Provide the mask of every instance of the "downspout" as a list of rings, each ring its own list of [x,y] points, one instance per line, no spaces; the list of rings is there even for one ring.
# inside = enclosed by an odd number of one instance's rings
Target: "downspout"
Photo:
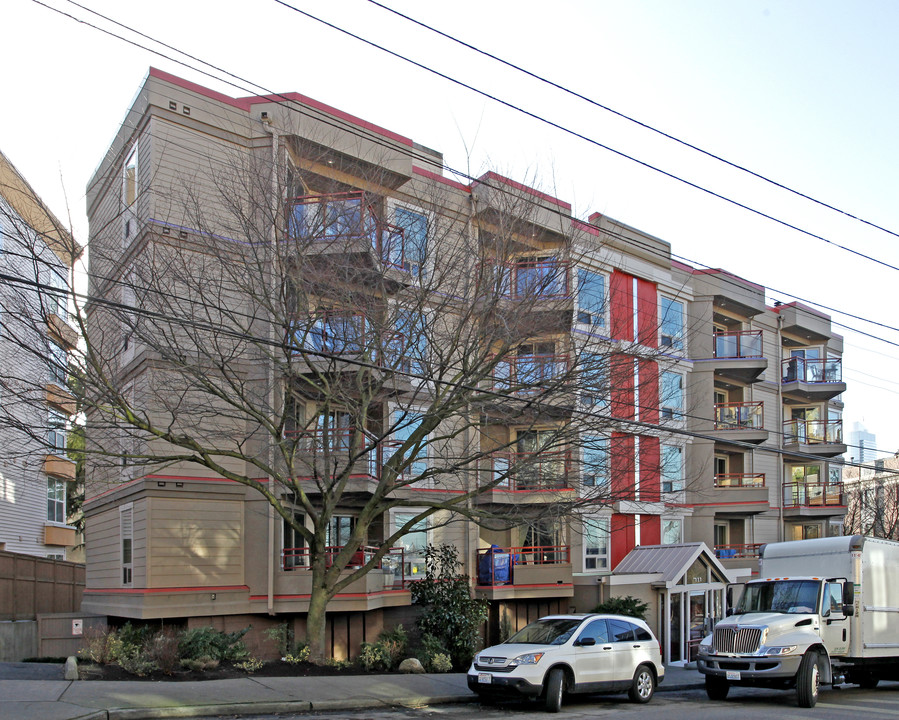
[[[271,151],[271,203],[273,212],[270,233],[270,271],[274,273],[276,258],[277,234],[278,201],[280,200],[278,190],[278,158],[280,146],[280,134],[267,113],[263,112],[260,119],[263,131],[268,133],[272,136]],[[274,583],[276,543],[275,538],[276,527],[274,506],[268,502],[268,536],[266,604],[268,615],[275,615],[274,606]],[[270,366],[271,379],[269,393],[270,408],[273,410],[277,401],[275,387],[275,376],[274,361]],[[274,322],[269,322],[269,333],[270,347],[275,347],[275,335]],[[275,456],[274,445],[269,444],[269,457],[270,467],[274,467]],[[269,490],[274,493],[274,476],[269,475]]]

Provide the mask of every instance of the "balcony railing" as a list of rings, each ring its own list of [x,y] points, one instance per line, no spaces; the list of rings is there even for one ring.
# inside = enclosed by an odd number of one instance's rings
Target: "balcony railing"
[[[541,384],[562,376],[569,370],[569,356],[554,354],[525,355],[511,356],[497,363],[493,372],[493,389],[500,392],[514,388],[521,388],[516,390],[516,394],[533,394],[541,391]]]
[[[347,250],[355,243],[361,240],[374,251],[383,264],[402,269],[417,275],[420,270],[420,248],[416,253],[406,246],[405,234],[402,228],[379,220],[375,209],[362,192],[352,192],[301,196],[287,202],[287,234],[290,239],[320,244],[333,244],[340,250],[340,243],[344,243]]]
[[[714,334],[714,357],[719,358],[754,358],[763,356],[762,345],[762,330],[751,331],[723,332]]]
[[[813,383],[837,383],[842,382],[842,366],[840,358],[822,359],[810,359],[795,357],[782,361],[782,383],[794,382]]]
[[[784,508],[840,506],[845,505],[844,486],[842,482],[834,483],[800,483],[785,483],[784,488]]]
[[[763,430],[763,401],[743,403],[722,403],[714,405],[715,419],[715,430]]]
[[[570,563],[570,546],[550,545],[546,546],[524,546],[502,547],[494,546],[477,550],[476,563],[479,585],[495,585],[514,584],[514,567],[524,565],[554,565]]]
[[[765,487],[765,473],[745,474],[729,474],[715,474],[714,479],[714,486],[718,488],[761,488]]]
[[[789,444],[842,444],[842,420],[807,420],[792,419],[783,422],[784,443]]]
[[[317,316],[309,316],[305,320],[295,319],[289,331],[294,346],[308,350],[340,355],[358,355],[365,352],[372,345],[376,345],[373,331],[367,318],[363,313],[345,312],[330,312]]]
[[[404,547],[389,548],[388,553],[380,559],[375,568],[389,571],[392,576],[392,587],[401,588],[410,580],[407,565]],[[281,561],[282,571],[307,571],[311,569],[311,555],[308,548],[283,548]],[[346,564],[344,568],[354,569],[362,566],[369,562],[379,549],[372,546],[362,546],[354,553]],[[329,546],[324,549],[326,567],[332,566],[337,555],[343,550],[343,546]]]
[[[315,457],[325,457],[344,456],[348,459],[354,451],[354,437],[356,432],[354,428],[320,428],[297,431],[284,431],[284,439],[295,439],[297,443],[297,450],[308,453]],[[367,474],[377,478],[379,465],[378,458],[378,448],[374,447],[366,451],[361,452],[355,462],[365,462],[367,466]],[[370,442],[367,433],[362,432],[366,442]]]
[[[495,489],[517,491],[538,491],[550,489],[561,489],[570,487],[569,476],[571,468],[571,452],[567,451],[547,451],[536,453],[510,452],[494,453],[488,459],[489,463],[487,483],[495,483]]]
[[[538,259],[523,259],[507,263],[493,263],[493,269],[500,276],[502,296],[516,298],[549,299],[570,297],[570,262],[553,257]]]
[[[747,558],[757,558],[759,555],[759,550],[762,544],[728,544],[724,545],[714,545],[714,551],[717,558],[724,559]]]

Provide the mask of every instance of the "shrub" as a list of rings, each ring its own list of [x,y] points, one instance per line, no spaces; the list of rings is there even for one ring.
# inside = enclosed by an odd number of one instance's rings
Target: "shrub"
[[[235,667],[244,670],[245,672],[252,673],[264,666],[264,662],[261,660],[253,657],[249,657],[241,662],[235,663]]]
[[[424,552],[426,567],[425,577],[410,586],[413,602],[423,606],[417,625],[423,636],[427,634],[437,638],[448,652],[454,667],[461,670],[469,665],[479,642],[479,628],[487,616],[488,604],[486,600],[472,598],[469,577],[457,571],[461,564],[454,546],[444,544],[437,546],[428,546]]]
[[[266,629],[263,633],[267,639],[272,640],[277,644],[278,652],[281,656],[285,656],[291,653],[291,649],[293,646],[294,634],[290,626],[286,621],[273,627]]]
[[[158,669],[158,665],[148,652],[131,645],[128,652],[122,654],[118,659],[118,665],[125,671],[137,676],[144,676]]]
[[[147,643],[146,650],[148,657],[152,659],[160,670],[169,675],[178,667],[180,659],[179,648],[179,635],[174,630],[165,629],[156,633]]]
[[[204,656],[197,658],[188,658],[180,660],[180,665],[186,669],[194,671],[203,671],[217,668],[219,665],[219,661],[208,656]]]
[[[102,665],[115,663],[121,654],[123,645],[114,628],[107,628],[89,631],[84,635],[84,645],[77,653],[80,658],[89,660],[96,664]]]
[[[408,639],[405,630],[401,624],[390,630],[386,630],[381,633],[377,642],[373,643],[362,642],[361,647],[361,652],[358,660],[360,665],[368,670],[380,669],[387,670],[392,670],[397,667],[405,653]]]
[[[612,597],[596,606],[592,612],[602,613],[616,614],[639,618],[645,620],[645,615],[648,610],[648,604],[641,601],[631,596],[624,597]]]
[[[179,651],[182,658],[191,659],[198,659],[202,657],[209,657],[219,661],[237,661],[245,658],[250,654],[242,640],[243,636],[249,631],[249,627],[230,633],[219,631],[211,627],[200,627],[187,629],[182,635],[179,644]]]
[[[438,672],[436,673],[450,672],[453,668],[452,661],[449,655],[444,653],[435,653],[430,659],[427,667],[430,672]]]
[[[298,664],[306,662],[309,660],[310,650],[305,644],[298,644],[294,652],[286,654],[282,659],[285,662],[289,664]]]

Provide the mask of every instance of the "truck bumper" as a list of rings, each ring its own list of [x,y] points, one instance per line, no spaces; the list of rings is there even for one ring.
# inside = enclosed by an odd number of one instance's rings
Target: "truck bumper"
[[[735,684],[766,684],[770,681],[780,682],[795,678],[802,659],[802,654],[782,656],[742,656],[704,655],[700,654],[697,659],[697,668],[702,674],[730,681]]]

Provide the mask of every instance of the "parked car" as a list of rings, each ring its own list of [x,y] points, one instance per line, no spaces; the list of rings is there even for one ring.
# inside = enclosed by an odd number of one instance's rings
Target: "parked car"
[[[531,623],[504,642],[481,651],[476,655],[467,675],[468,687],[482,698],[525,696],[543,698],[548,711],[558,713],[565,693],[604,693],[627,692],[632,702],[645,703],[650,701],[658,684],[665,678],[659,643],[643,620],[630,617],[604,614],[549,615]]]

